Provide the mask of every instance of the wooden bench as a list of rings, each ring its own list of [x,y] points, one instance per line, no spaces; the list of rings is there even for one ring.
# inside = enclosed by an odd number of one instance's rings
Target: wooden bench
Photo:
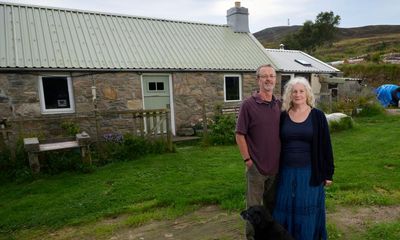
[[[234,106],[236,107],[231,107],[227,108],[229,107],[222,108],[222,113],[223,115],[230,114],[235,114],[237,117],[239,113],[240,106]]]
[[[64,141],[56,140],[52,140],[49,142],[39,142],[38,138],[34,137],[35,138],[24,138],[24,149],[28,152],[29,162],[32,172],[36,174],[40,172],[40,165],[39,161],[38,156],[40,152],[52,151],[61,150],[67,149],[80,148],[80,151],[82,162],[91,165],[91,157],[89,149],[90,137],[86,132],[81,132],[83,133],[76,134],[75,139],[63,140]]]

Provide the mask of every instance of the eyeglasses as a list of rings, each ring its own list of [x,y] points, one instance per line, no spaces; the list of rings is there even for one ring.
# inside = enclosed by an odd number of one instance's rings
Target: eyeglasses
[[[274,78],[277,76],[275,75],[258,75],[259,78],[263,79],[267,79],[269,77],[270,78]]]

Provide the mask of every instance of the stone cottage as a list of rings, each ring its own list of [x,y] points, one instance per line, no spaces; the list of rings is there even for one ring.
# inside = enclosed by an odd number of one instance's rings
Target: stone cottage
[[[116,112],[140,110],[163,109],[168,108],[170,112],[170,124],[173,135],[180,128],[197,122],[204,114],[211,115],[216,105],[223,106],[236,105],[256,87],[255,70],[261,64],[271,63],[262,46],[249,31],[248,20],[248,10],[236,2],[234,7],[227,11],[227,25],[221,25],[151,18],[58,8],[5,3],[0,3],[0,87],[0,118],[16,123],[25,131],[38,130],[51,134],[60,126],[60,119],[72,119],[88,132],[93,132],[94,124],[90,122],[94,112],[115,111],[116,116],[99,127],[122,132],[124,128],[130,128],[127,118],[119,116]]]

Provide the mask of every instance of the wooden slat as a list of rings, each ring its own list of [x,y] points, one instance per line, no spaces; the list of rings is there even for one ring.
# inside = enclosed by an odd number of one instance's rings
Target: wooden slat
[[[79,145],[77,141],[68,141],[66,142],[52,143],[44,144],[40,144],[39,147],[40,152],[55,150],[66,149],[72,148],[76,148],[80,146]]]

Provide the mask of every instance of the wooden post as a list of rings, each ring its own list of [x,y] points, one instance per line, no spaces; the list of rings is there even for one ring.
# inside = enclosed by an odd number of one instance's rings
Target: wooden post
[[[7,134],[6,130],[2,129],[0,129],[1,134],[0,137],[0,150],[6,149],[6,143],[5,143],[7,138]]]
[[[139,115],[140,127],[140,136],[143,137],[144,137],[144,133],[145,135],[144,131],[145,125],[144,127],[145,116],[145,112],[141,111]]]
[[[38,158],[39,146],[39,142],[37,138],[24,138],[24,147],[27,152],[28,152],[29,162],[31,169],[34,174],[36,174],[40,172],[40,164]]]
[[[165,142],[165,133],[164,124],[165,116],[164,118],[165,112],[166,111],[161,111],[158,113],[159,118],[157,119],[161,122],[159,122],[160,126],[159,131],[160,129],[160,136],[163,142],[164,140]]]
[[[151,112],[148,112],[147,110],[146,115],[146,136],[149,137],[151,133],[151,124],[150,120],[152,116]]]
[[[92,161],[91,160],[91,155],[89,147],[90,141],[90,136],[85,132],[81,132],[83,133],[76,134],[76,141],[77,141],[80,148],[82,162],[85,164],[87,164],[91,165]]]
[[[172,143],[172,135],[170,126],[171,122],[170,124],[170,119],[169,115],[170,113],[169,109],[165,112],[166,118],[166,122],[167,138],[167,147],[169,151],[172,151],[173,150]]]

